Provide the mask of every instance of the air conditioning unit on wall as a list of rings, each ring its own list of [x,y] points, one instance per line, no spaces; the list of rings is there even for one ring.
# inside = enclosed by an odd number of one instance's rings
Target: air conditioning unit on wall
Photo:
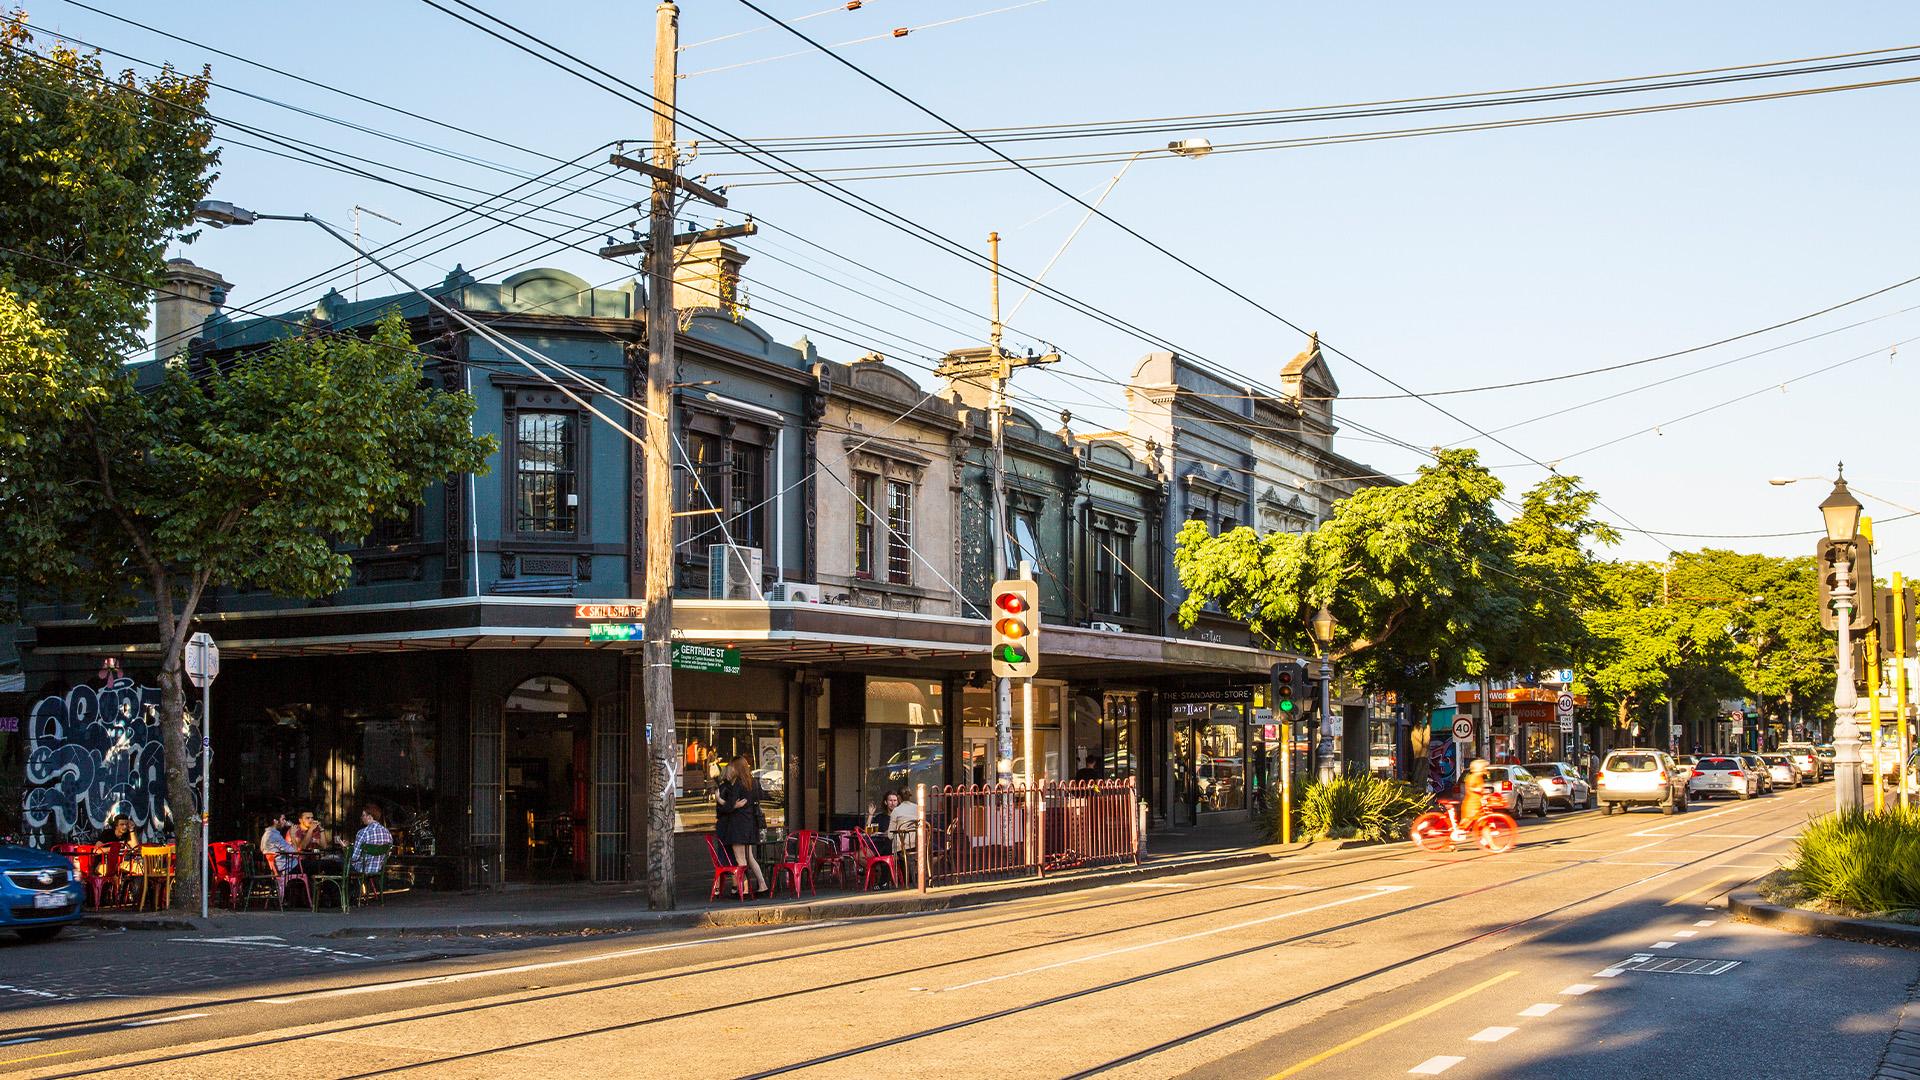
[[[820,587],[814,584],[790,582],[780,582],[772,586],[768,591],[768,600],[789,602],[818,604],[822,602],[822,593]]]
[[[761,549],[719,544],[708,547],[709,585],[709,597],[713,599],[744,600],[757,600],[762,598],[763,555]]]

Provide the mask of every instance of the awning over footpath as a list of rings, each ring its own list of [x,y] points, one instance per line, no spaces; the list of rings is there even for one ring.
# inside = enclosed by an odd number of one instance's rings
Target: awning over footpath
[[[632,650],[638,641],[589,641],[592,623],[640,622],[639,601],[578,602],[571,598],[485,596],[375,605],[216,612],[201,615],[195,626],[213,635],[229,658],[269,658],[447,650],[552,649]],[[986,620],[809,603],[685,599],[674,602],[675,641],[732,646],[748,661],[791,664],[867,663],[924,670],[959,671],[986,667],[989,629]],[[1082,677],[1222,674],[1264,679],[1272,665],[1288,657],[1266,649],[1048,624],[1042,629],[1042,665],[1049,677]],[[32,653],[45,656],[136,656],[157,651],[150,618],[107,627],[85,620],[36,622]]]

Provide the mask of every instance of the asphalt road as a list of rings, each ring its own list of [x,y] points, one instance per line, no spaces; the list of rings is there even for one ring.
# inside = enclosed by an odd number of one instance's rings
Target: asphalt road
[[[1225,1077],[1869,1077],[1920,970],[1917,954],[1789,935],[1733,923],[1710,900],[1775,866],[1808,816],[1831,804],[1830,784],[1753,801],[1697,806],[1687,815],[1573,813],[1527,824],[1515,852],[1426,854],[1405,845],[1357,849],[946,913],[750,930],[655,933],[499,948],[470,942],[322,942],[357,958],[298,951],[310,942],[208,943],[90,939],[44,947],[28,973],[0,954],[0,1071],[42,1076],[217,1077],[327,1076],[558,1077],[604,1076]],[[130,966],[225,963],[229,980],[143,989],[118,998],[69,996],[84,980],[54,981],[63,966],[89,970],[105,947]],[[485,950],[430,960],[405,951]]]

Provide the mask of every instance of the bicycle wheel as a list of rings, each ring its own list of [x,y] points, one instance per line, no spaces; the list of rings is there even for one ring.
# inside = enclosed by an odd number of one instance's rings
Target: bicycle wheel
[[[1451,824],[1446,814],[1436,812],[1429,812],[1416,818],[1410,825],[1410,837],[1417,847],[1430,852],[1444,852],[1451,847]]]
[[[1481,823],[1477,831],[1479,844],[1489,852],[1498,853],[1510,850],[1516,841],[1519,826],[1515,819],[1504,813],[1492,812],[1483,816]]]

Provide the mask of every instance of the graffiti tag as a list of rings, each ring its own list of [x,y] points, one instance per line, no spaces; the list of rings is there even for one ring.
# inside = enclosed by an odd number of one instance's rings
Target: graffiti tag
[[[43,832],[50,829],[74,838],[104,828],[115,814],[126,814],[143,836],[152,839],[167,831],[172,819],[167,805],[163,735],[159,719],[160,690],[122,677],[102,689],[80,684],[63,695],[44,697],[34,705],[27,720],[27,751],[23,821],[28,829]]]

